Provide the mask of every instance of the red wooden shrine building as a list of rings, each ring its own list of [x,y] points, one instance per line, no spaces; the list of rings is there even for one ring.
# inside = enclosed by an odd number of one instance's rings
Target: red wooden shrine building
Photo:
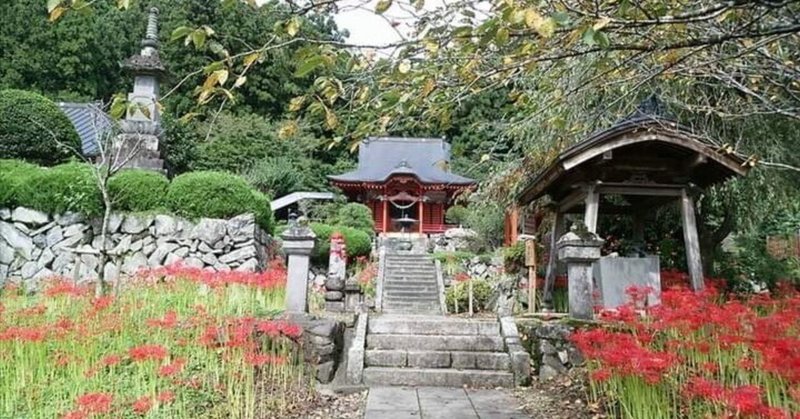
[[[380,233],[397,232],[440,233],[451,227],[445,224],[445,213],[459,193],[472,188],[475,184],[474,180],[454,174],[449,171],[450,159],[450,145],[441,138],[414,138],[381,137],[365,139],[359,146],[358,169],[341,175],[329,176],[331,183],[341,189],[350,201],[363,203],[372,210],[376,231]]]

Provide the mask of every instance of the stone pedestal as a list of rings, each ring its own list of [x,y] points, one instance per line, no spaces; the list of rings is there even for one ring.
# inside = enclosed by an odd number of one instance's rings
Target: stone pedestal
[[[304,220],[298,220],[290,215],[290,228],[281,235],[283,242],[283,249],[288,258],[288,267],[286,297],[286,312],[291,313],[306,313],[308,309],[308,279],[311,253],[314,247],[316,236]]]
[[[571,317],[582,319],[593,319],[593,271],[592,264],[600,258],[600,249],[604,242],[595,233],[587,231],[584,226],[573,226],[572,230],[560,238],[557,243],[558,260],[567,264],[569,312]]]
[[[336,232],[331,235],[328,273],[325,285],[326,289],[325,298],[326,311],[345,311],[344,297],[347,261],[347,255],[346,246],[343,235],[340,233]]]

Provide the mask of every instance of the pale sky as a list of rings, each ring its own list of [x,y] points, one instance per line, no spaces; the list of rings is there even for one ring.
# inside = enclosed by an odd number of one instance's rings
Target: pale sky
[[[413,26],[416,19],[413,15],[413,9],[409,4],[408,0],[397,1],[383,14],[379,15],[374,12],[377,0],[345,0],[339,3],[341,11],[333,17],[340,29],[346,29],[351,33],[348,42],[359,45],[375,45],[380,46],[394,43],[410,35],[413,30]],[[432,10],[443,5],[443,0],[426,0],[425,10]]]

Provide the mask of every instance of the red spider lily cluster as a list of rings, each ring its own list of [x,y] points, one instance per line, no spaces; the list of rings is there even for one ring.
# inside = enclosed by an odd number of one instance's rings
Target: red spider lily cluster
[[[779,296],[724,297],[712,285],[699,294],[684,287],[671,288],[662,292],[661,305],[642,311],[635,301],[602,318],[601,327],[582,329],[573,334],[572,339],[589,361],[593,393],[597,399],[612,398],[620,416],[628,417],[707,417],[794,418],[800,416],[800,294],[784,288]],[[635,289],[629,294],[635,299],[646,298],[647,290]]]
[[[281,319],[255,317],[260,313],[278,312],[282,306],[286,271],[281,263],[273,263],[268,271],[261,273],[224,272],[218,273],[176,265],[144,272],[117,296],[94,297],[91,285],[77,285],[68,280],[55,278],[43,286],[40,294],[30,296],[11,285],[0,290],[0,400],[0,417],[55,417],[68,418],[133,417],[154,414],[158,417],[194,417],[210,403],[230,405],[231,417],[252,417],[255,401],[255,379],[257,371],[277,378],[276,390],[294,380],[292,374],[300,375],[298,342],[303,330],[299,326]]]

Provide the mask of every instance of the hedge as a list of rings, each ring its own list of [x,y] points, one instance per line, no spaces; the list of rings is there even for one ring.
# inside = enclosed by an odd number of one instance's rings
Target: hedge
[[[127,169],[118,173],[109,180],[108,187],[109,193],[112,203],[112,208],[116,211],[123,211],[138,212],[162,209],[166,207],[166,196],[169,180],[162,174],[154,171],[139,169]]]
[[[17,189],[16,204],[51,214],[58,214],[66,212],[78,212],[91,216],[102,214],[103,207],[101,194],[91,167],[87,164],[74,162],[36,170],[26,177],[25,182]]]
[[[28,183],[28,178],[41,169],[37,166],[20,160],[0,160],[0,208],[12,208],[18,206],[18,197],[19,189]]]
[[[310,223],[311,230],[316,234],[316,245],[313,253],[312,258],[316,264],[327,264],[330,250],[330,238],[333,232],[340,232],[344,237],[345,243],[347,247],[347,253],[348,257],[353,258],[361,256],[368,256],[372,249],[372,240],[370,234],[361,230],[344,226],[335,226],[319,223]]]
[[[0,157],[22,159],[27,161],[47,166],[64,162],[74,155],[74,150],[81,151],[81,141],[71,122],[56,104],[45,97],[35,93],[19,90],[1,90],[0,95]]]
[[[251,212],[255,214],[256,221],[266,232],[272,232],[273,218],[269,200],[267,196],[251,188],[243,178],[228,173],[208,171],[186,173],[174,178],[167,191],[166,202],[168,209],[178,215],[194,219],[203,217],[214,218],[229,218],[244,213]]]

